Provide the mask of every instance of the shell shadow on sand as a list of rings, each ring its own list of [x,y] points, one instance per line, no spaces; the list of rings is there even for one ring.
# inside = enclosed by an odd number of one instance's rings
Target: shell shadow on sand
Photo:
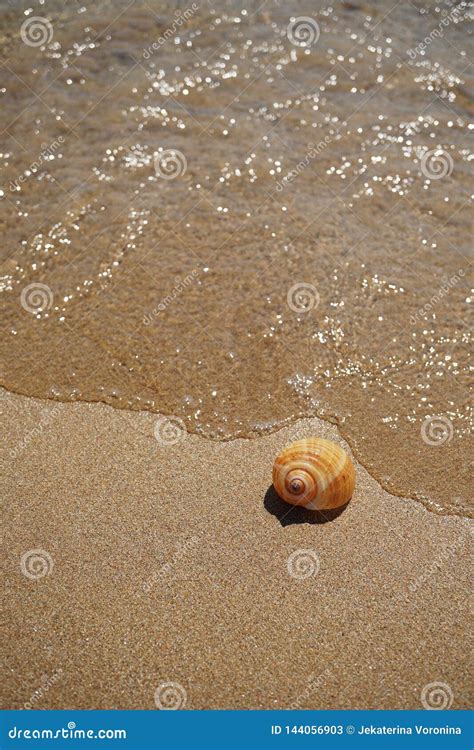
[[[302,507],[289,505],[280,498],[271,484],[265,494],[264,501],[264,506],[267,511],[278,519],[282,527],[297,524],[301,524],[305,523],[312,524],[322,524],[330,522],[334,520],[344,512],[350,501],[344,505],[334,509],[322,511],[313,511]]]

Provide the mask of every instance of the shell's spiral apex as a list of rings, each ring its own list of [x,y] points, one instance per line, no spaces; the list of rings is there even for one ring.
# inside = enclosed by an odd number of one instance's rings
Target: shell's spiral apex
[[[276,458],[273,467],[273,485],[279,496],[289,504],[302,506],[308,509],[317,510],[333,509],[345,505],[352,497],[355,486],[355,469],[352,461],[341,446],[329,440],[312,437],[297,441],[286,447]]]

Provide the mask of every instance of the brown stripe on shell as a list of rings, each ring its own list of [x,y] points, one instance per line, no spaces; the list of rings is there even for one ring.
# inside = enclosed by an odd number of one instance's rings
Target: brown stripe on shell
[[[307,438],[298,441],[286,447],[276,458],[273,469],[273,481],[275,489],[282,499],[291,504],[304,506],[319,510],[335,508],[345,504],[352,496],[355,485],[355,470],[352,462],[340,445],[330,441],[318,438]],[[298,468],[303,469],[305,480],[309,476],[310,486],[307,492],[300,494],[293,494],[285,483],[285,478],[290,472],[293,479],[298,477]],[[298,488],[298,481],[294,484]]]

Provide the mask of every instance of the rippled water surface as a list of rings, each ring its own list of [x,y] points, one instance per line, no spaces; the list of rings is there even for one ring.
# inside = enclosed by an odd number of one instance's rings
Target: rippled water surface
[[[469,451],[469,333],[471,217],[470,138],[472,68],[467,4],[449,2],[274,2],[167,4],[156,2],[31,2],[2,5],[1,163],[2,221],[3,383],[15,392],[63,400],[101,400],[119,408],[146,409],[179,417],[189,430],[215,438],[252,437],[302,415],[318,415],[337,423],[359,459],[389,490],[421,499],[432,510],[469,513],[469,484],[473,466]]]

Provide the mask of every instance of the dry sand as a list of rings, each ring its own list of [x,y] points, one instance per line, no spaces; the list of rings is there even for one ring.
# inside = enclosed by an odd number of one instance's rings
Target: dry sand
[[[415,501],[389,495],[357,464],[358,485],[353,500],[341,514],[326,523],[309,523],[305,512],[282,505],[269,490],[273,457],[289,440],[315,433],[342,442],[335,428],[315,419],[303,420],[268,437],[217,444],[189,434],[178,445],[159,445],[154,436],[155,415],[115,410],[100,404],[61,404],[3,393],[2,403],[10,436],[6,452],[4,547],[7,616],[3,639],[8,674],[2,683],[2,707],[22,708],[43,685],[33,705],[39,708],[155,708],[154,691],[165,680],[179,683],[187,694],[186,708],[421,708],[421,690],[431,682],[445,682],[453,696],[452,709],[469,707],[466,622],[469,522],[463,518],[434,515]],[[49,552],[53,565],[45,576],[34,580],[21,573],[20,558],[32,548]],[[310,550],[317,572],[303,580],[289,574],[287,560],[296,550]]]

